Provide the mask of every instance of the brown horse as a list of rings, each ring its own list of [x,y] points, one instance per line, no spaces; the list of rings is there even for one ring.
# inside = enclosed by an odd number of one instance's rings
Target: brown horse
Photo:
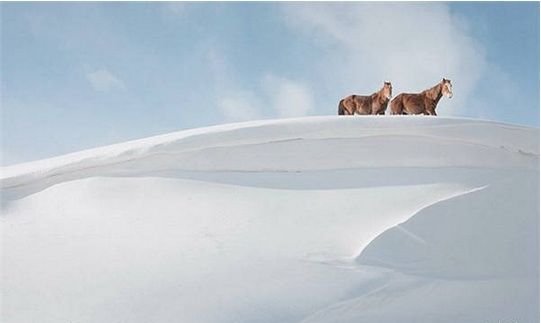
[[[352,115],[356,114],[363,115],[381,115],[385,113],[389,101],[392,95],[392,86],[390,82],[384,82],[382,89],[368,96],[352,95],[340,100],[338,107],[338,115]]]
[[[398,114],[419,114],[432,115],[436,116],[435,109],[443,94],[449,98],[453,97],[451,81],[447,79],[443,78],[442,81],[433,87],[420,93],[402,93],[395,97],[391,102],[391,114],[395,115]]]

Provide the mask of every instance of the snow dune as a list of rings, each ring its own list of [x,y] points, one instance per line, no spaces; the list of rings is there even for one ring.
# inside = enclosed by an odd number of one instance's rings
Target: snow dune
[[[2,168],[2,322],[9,322],[392,322],[539,321],[539,129],[476,120],[422,117],[377,117],[317,117],[250,122],[189,130],[70,154],[50,159]]]

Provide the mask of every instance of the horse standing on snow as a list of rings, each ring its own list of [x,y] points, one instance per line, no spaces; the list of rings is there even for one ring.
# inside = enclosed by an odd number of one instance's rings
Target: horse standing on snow
[[[449,98],[453,97],[451,81],[447,79],[443,78],[442,81],[433,87],[419,93],[402,93],[395,97],[391,102],[391,114],[395,115],[398,114],[419,114],[432,115],[436,116],[435,109],[443,94]]]
[[[392,86],[390,82],[384,82],[384,85],[382,89],[368,96],[352,95],[340,100],[338,107],[338,115],[352,115],[356,114],[363,115],[381,115],[385,114],[388,103],[392,95]]]

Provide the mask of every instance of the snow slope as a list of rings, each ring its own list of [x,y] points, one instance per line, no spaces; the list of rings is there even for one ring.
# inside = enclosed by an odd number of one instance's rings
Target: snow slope
[[[539,314],[539,129],[483,121],[433,117],[318,117],[250,122],[189,130],[75,153],[50,159],[2,168],[2,187],[2,322],[460,322],[538,322]]]

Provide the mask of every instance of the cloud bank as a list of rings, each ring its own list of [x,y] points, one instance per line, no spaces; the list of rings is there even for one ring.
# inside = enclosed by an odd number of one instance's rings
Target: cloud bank
[[[450,103],[442,99],[438,112],[443,115],[461,114],[473,101],[475,89],[488,65],[484,50],[469,34],[468,27],[462,19],[453,15],[445,4],[409,3],[405,4],[337,3],[301,3],[282,5],[284,21],[290,28],[304,36],[309,37],[323,49],[326,56],[315,69],[321,74],[320,80],[329,82],[326,87],[338,87],[339,95],[376,91],[383,81],[389,80],[393,82],[395,95],[401,92],[417,92],[432,86],[445,77],[452,79],[455,93],[451,110]]]
[[[309,87],[304,83],[269,74],[262,79],[263,87],[274,112],[280,117],[298,117],[307,115],[312,111],[314,106],[313,99],[313,95]]]
[[[210,49],[207,54],[208,65],[213,76],[214,90],[216,97],[215,103],[226,121],[230,122],[279,117],[296,117],[308,115],[314,109],[313,94],[310,88],[302,82],[273,74],[263,74],[250,90],[242,86],[234,76],[236,74],[223,55],[214,49]]]

